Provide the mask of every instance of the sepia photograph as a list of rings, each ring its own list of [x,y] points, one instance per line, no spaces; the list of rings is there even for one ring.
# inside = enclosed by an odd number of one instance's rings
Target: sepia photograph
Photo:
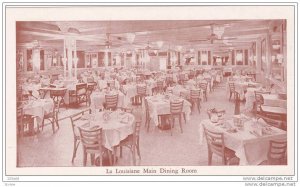
[[[6,149],[4,161],[6,166],[4,173],[8,175],[134,175],[191,175],[195,176],[208,175],[293,175],[295,171],[295,124],[295,62],[295,11],[293,6],[173,6],[79,6],[63,6],[50,4],[48,8],[42,6],[16,7],[7,5],[5,13],[5,55],[6,99],[4,132]],[[219,12],[219,15],[209,13],[212,11]]]

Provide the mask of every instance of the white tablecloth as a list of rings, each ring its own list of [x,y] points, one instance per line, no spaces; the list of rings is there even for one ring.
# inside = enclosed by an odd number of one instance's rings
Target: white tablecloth
[[[227,125],[218,125],[218,123],[213,123],[208,119],[202,120],[199,126],[200,144],[203,144],[203,140],[205,136],[203,126],[211,130],[224,133],[224,138],[225,146],[235,151],[236,156],[240,159],[240,165],[259,165],[262,161],[267,160],[267,156],[269,145],[270,140],[282,139],[286,139],[286,132],[277,128],[269,126],[267,127],[272,130],[272,134],[268,135],[257,136],[249,132],[256,129],[258,127],[253,126],[253,122],[251,119],[245,122],[244,126],[244,130],[239,130],[235,133],[226,132],[229,129],[223,128]],[[259,120],[259,124],[267,125],[263,120]],[[232,119],[228,123],[233,127],[234,127]]]
[[[103,146],[109,150],[113,150],[113,147],[119,145],[121,141],[125,139],[128,135],[132,134],[134,130],[135,117],[131,114],[118,111],[117,111],[110,114],[110,118],[109,120],[105,122],[103,118],[103,112],[100,112],[86,115],[82,118],[83,119],[78,121],[75,125],[84,129],[89,129],[95,127],[96,125],[102,128],[103,130]]]
[[[102,109],[105,102],[105,95],[112,95],[116,93],[107,93],[107,94],[104,92],[93,92],[90,97],[91,97],[91,106],[92,111],[94,111],[98,109]],[[122,92],[118,91],[118,107],[127,107],[130,102],[130,100],[126,100],[126,98],[124,94]]]
[[[159,124],[158,119],[158,115],[170,114],[170,99],[165,99],[165,96],[163,95],[155,95],[157,96],[152,96],[146,97],[149,107],[150,117],[154,122],[157,127]],[[191,104],[186,100],[184,100],[183,109],[183,111],[186,115],[188,121],[191,113]],[[178,98],[177,95],[176,98]],[[173,97],[175,96],[170,96]]]
[[[36,116],[37,118],[38,127],[39,125],[40,127],[44,118],[44,115],[49,113],[53,111],[54,104],[52,99],[39,99],[37,100],[32,100],[28,101],[28,103],[24,105],[23,109],[23,113],[27,115],[29,115]]]

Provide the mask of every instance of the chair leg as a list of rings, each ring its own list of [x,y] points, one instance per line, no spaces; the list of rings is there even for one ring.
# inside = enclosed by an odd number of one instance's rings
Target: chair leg
[[[198,98],[197,104],[198,110],[199,115],[200,113],[200,100]]]
[[[132,149],[132,153],[133,165],[136,166],[136,161],[135,148],[136,150],[135,145],[134,145],[130,148]]]
[[[74,145],[73,150],[72,163],[73,163],[76,156],[76,154],[80,141],[79,141],[75,139],[74,140],[74,144],[73,147]]]
[[[172,135],[172,130],[174,126],[174,119],[171,115],[171,121],[170,119],[171,122],[170,127],[171,137]]]
[[[183,117],[186,125],[186,115],[183,111]]]
[[[212,163],[212,152],[208,150],[208,165],[211,165]]]
[[[107,150],[108,154],[109,164],[111,167],[113,165],[112,156],[112,154],[110,150]]]
[[[182,133],[183,133],[182,124],[181,114],[179,117],[179,121],[181,132]]]
[[[122,146],[120,146],[120,158],[122,158]]]
[[[149,132],[150,123],[150,119],[146,119],[147,127],[147,132]]]
[[[139,157],[140,160],[141,158],[139,145],[139,140],[138,138],[136,145],[137,153]]]
[[[92,166],[95,165],[95,154],[90,154],[91,164]]]
[[[53,119],[51,120],[49,121],[51,121],[53,134],[55,133],[55,120]]]
[[[83,150],[84,154],[83,152],[83,165],[86,166],[87,160],[87,154],[85,150]]]

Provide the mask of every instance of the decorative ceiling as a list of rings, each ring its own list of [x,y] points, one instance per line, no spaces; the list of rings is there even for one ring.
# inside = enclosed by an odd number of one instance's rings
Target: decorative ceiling
[[[170,50],[211,49],[218,52],[226,51],[239,48],[249,48],[256,40],[266,36],[267,33],[274,33],[278,32],[278,28],[281,24],[283,20],[158,20],[152,20],[136,21],[131,21],[34,21],[24,21],[16,23],[16,35],[17,47],[22,47],[31,48],[34,42],[38,41],[40,47],[45,49],[54,50],[59,50],[63,48],[63,41],[65,37],[72,37],[76,39],[77,43],[77,50],[92,51],[102,51],[106,49],[119,52],[131,50],[162,50],[160,51]]]

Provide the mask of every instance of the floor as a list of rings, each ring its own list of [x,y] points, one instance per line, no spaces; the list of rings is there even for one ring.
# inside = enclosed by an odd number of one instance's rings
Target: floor
[[[192,114],[189,121],[183,125],[183,133],[180,133],[179,125],[175,125],[175,130],[173,130],[173,136],[170,135],[170,131],[163,131],[151,124],[149,132],[147,132],[143,122],[140,134],[140,142],[141,158],[137,164],[143,166],[198,166],[207,165],[207,147],[206,143],[199,145],[199,136],[198,127],[201,120],[208,118],[207,111],[208,108],[219,107],[226,109],[226,115],[232,115],[234,112],[234,102],[228,100],[229,97],[226,92],[225,83],[223,82],[218,85],[215,90],[208,94],[208,101],[201,102],[201,108],[200,115],[195,107],[192,111]],[[83,166],[82,150],[80,144],[74,163],[71,163],[73,147],[73,137],[71,123],[68,117],[81,109],[69,109],[70,110],[61,109],[59,116],[60,129],[53,135],[51,125],[46,126],[42,132],[34,136],[28,137],[23,137],[18,144],[20,154],[19,163],[19,167],[42,167],[49,166],[53,167],[64,166]],[[123,148],[123,157],[118,159],[117,165],[121,166],[132,165],[132,158],[130,152]],[[138,117],[144,118],[140,111],[140,108],[134,107],[134,114]],[[213,165],[221,165],[221,159],[214,155],[213,160]],[[241,110],[243,110],[243,104],[241,104]],[[88,165],[90,165],[90,161],[88,158]]]

